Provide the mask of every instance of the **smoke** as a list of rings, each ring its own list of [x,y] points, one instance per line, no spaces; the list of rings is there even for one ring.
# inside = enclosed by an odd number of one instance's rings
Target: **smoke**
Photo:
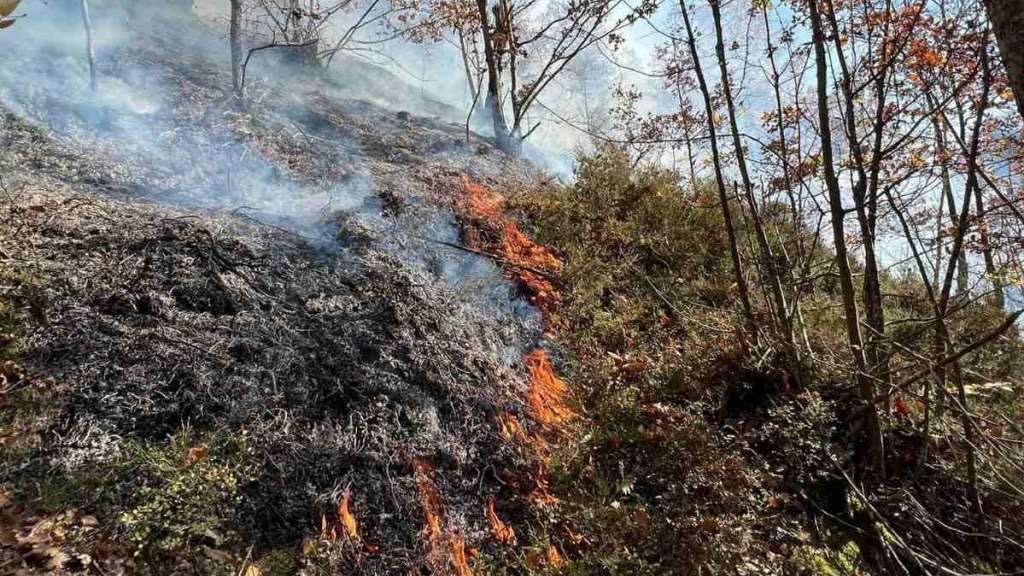
[[[425,185],[410,176],[429,154],[431,164],[463,173],[482,162],[457,145],[461,127],[449,125],[457,109],[422,96],[390,74],[366,64],[346,66],[319,76],[279,64],[273,50],[258,53],[247,71],[248,108],[232,104],[226,26],[216,19],[201,19],[166,4],[133,8],[110,2],[94,2],[92,7],[100,89],[92,93],[85,53],[85,37],[77,0],[23,3],[24,18],[0,35],[0,101],[5,108],[45,129],[68,147],[111,163],[119,183],[150,199],[199,210],[234,212],[299,234],[312,245],[344,257],[357,257],[367,249],[383,252],[431,281],[444,282],[468,303],[485,307],[491,315],[530,319],[535,313],[510,297],[514,288],[491,260],[444,246],[460,242],[460,229],[452,213],[428,202],[422,193],[409,193],[391,213],[382,198],[423,189]],[[411,119],[373,106],[374,101],[436,117]],[[500,175],[504,169],[495,159],[484,159],[485,169]]]

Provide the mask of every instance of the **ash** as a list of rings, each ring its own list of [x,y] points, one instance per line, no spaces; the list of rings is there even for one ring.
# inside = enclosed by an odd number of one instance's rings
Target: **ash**
[[[39,286],[27,348],[27,368],[54,381],[55,414],[40,423],[41,447],[2,473],[71,474],[115,460],[128,442],[164,441],[185,425],[196,431],[247,436],[255,464],[231,527],[265,549],[292,542],[315,531],[319,516],[350,486],[361,521],[382,551],[362,567],[369,573],[403,572],[417,565],[423,521],[412,468],[416,457],[431,461],[449,520],[474,545],[486,545],[485,500],[501,490],[500,471],[523,464],[497,436],[494,420],[499,413],[522,414],[525,383],[520,357],[539,337],[537,316],[491,261],[441,244],[460,242],[450,202],[463,174],[497,186],[518,184],[536,176],[530,168],[507,160],[480,140],[468,147],[460,127],[444,118],[401,113],[346,95],[339,76],[291,77],[270,63],[252,73],[249,107],[239,109],[229,99],[230,70],[206,57],[210,45],[180,39],[196,23],[175,21],[156,26],[167,34],[115,40],[100,50],[102,94],[84,96],[85,71],[67,63],[69,48],[61,44],[11,47],[1,73],[0,170],[2,185],[0,258]]]

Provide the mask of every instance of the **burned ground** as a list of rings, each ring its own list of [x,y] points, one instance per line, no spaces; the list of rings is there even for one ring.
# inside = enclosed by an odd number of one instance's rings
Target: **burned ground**
[[[2,476],[13,500],[44,514],[43,500],[54,484],[78,483],[63,505],[98,517],[104,534],[117,541],[132,529],[143,499],[164,481],[130,455],[189,438],[189,456],[232,464],[232,498],[219,533],[188,536],[206,549],[254,546],[257,554],[294,545],[317,532],[347,490],[369,554],[358,566],[369,573],[403,572],[425,562],[421,487],[425,462],[445,504],[445,530],[460,534],[471,547],[488,546],[485,504],[492,495],[508,510],[519,496],[503,493],[498,477],[523,463],[498,437],[495,420],[499,414],[522,414],[526,386],[520,358],[540,334],[536,314],[490,260],[449,247],[460,237],[448,194],[465,174],[496,184],[531,178],[529,169],[510,164],[485,144],[463,145],[461,126],[338,97],[328,81],[310,80],[301,92],[255,83],[255,105],[238,109],[225,96],[227,69],[190,60],[177,44],[157,38],[143,50],[138,44],[105,54],[103,72],[122,92],[99,102],[69,102],[67,94],[30,85],[4,87],[5,112],[0,125],[3,232],[0,239],[3,274],[33,287],[22,362],[35,379],[33,424],[26,437],[6,440]],[[24,66],[48,68],[57,84],[76,82],[53,71],[57,60],[24,62]],[[144,87],[131,82],[142,66],[148,71]]]

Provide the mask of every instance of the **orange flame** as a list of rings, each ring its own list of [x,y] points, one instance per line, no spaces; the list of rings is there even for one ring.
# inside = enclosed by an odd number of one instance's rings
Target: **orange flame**
[[[444,545],[447,544],[447,557],[453,568],[456,576],[474,576],[466,558],[473,552],[467,551],[463,537],[451,533],[445,540],[443,530],[444,505],[439,491],[430,477],[431,465],[424,460],[416,459],[413,466],[421,506],[424,512],[426,526],[423,535],[429,544],[428,559],[435,571],[442,572],[445,556]]]
[[[546,551],[547,564],[553,568],[558,568],[563,566],[565,562],[555,546],[551,544],[549,544]]]
[[[548,544],[543,550],[535,549],[528,553],[525,560],[528,568],[533,571],[538,571],[544,568],[545,566],[557,570],[565,565],[564,559],[553,544]]]
[[[516,441],[522,444],[529,444],[529,439],[525,431],[516,416],[512,414],[505,413],[498,417],[498,424],[499,432],[503,440],[510,442]]]
[[[333,521],[328,519],[327,515],[321,515],[320,537],[322,541],[334,543],[338,541],[340,535],[353,542],[360,542],[360,538],[358,534],[358,525],[356,520],[350,509],[351,493],[347,488],[339,499],[336,511],[337,515],[337,521]]]
[[[560,301],[560,295],[551,278],[562,271],[562,263],[546,248],[535,243],[522,233],[516,223],[502,213],[504,201],[500,195],[463,177],[463,197],[457,206],[464,218],[468,219],[472,227],[467,233],[467,240],[474,248],[485,251],[501,259],[506,266],[506,272],[529,291],[532,303],[545,312],[552,311]]]
[[[466,195],[465,200],[466,209],[473,217],[486,220],[498,220],[503,218],[502,213],[504,201],[502,197],[498,194],[489,190],[483,186],[473,183],[467,178],[463,176],[463,184]]]
[[[564,382],[554,373],[547,352],[541,348],[537,348],[525,356],[524,361],[530,372],[529,385],[527,392],[527,401],[534,417],[544,428],[550,431],[559,431],[560,426],[572,418],[575,414],[565,405],[568,389]]]
[[[450,561],[454,569],[456,576],[474,576],[468,564],[467,555],[464,540],[460,537],[453,535],[450,539],[451,552],[450,555]]]
[[[487,503],[486,514],[492,533],[496,541],[503,544],[510,545],[515,545],[516,541],[516,536],[514,530],[497,516],[495,509],[495,501],[493,497],[488,497]]]
[[[444,512],[442,500],[436,486],[429,476],[430,467],[429,463],[418,459],[414,464],[414,472],[421,505],[424,513],[426,525],[425,530],[425,535],[430,542],[435,544],[441,540],[442,534],[442,519]]]
[[[350,493],[347,489],[343,494],[338,506],[337,512],[340,524],[344,530],[344,532],[350,539],[359,540],[358,532],[358,528],[356,520],[350,511]]]
[[[504,214],[504,200],[501,195],[463,177],[463,195],[456,201],[456,209],[463,221],[466,241],[470,247],[490,255],[500,262],[506,273],[529,293],[530,300],[542,313],[545,326],[550,329],[558,325],[558,319],[550,316],[561,303],[561,295],[555,285],[556,277],[563,269],[563,264],[549,249],[534,242],[522,232],[516,222]],[[547,351],[538,347],[523,358],[529,372],[529,383],[526,395],[526,402],[532,417],[546,432],[557,432],[576,415],[567,405],[568,387],[554,372]],[[532,452],[529,456],[536,466],[517,483],[533,504],[543,506],[559,502],[549,489],[546,466],[550,450],[544,436],[539,433],[529,433],[515,416],[505,412],[497,418],[498,432],[504,440]],[[501,544],[514,545],[516,540],[515,530],[497,516],[493,497],[487,500],[486,515],[494,539]],[[552,545],[545,550],[537,550],[538,562],[556,568],[563,566],[564,560]],[[458,576],[463,576],[458,559],[462,557],[462,541],[451,538],[451,557]],[[429,527],[430,520],[429,506],[424,502]],[[433,534],[440,534],[438,528],[428,530]],[[425,491],[421,487],[421,501]]]

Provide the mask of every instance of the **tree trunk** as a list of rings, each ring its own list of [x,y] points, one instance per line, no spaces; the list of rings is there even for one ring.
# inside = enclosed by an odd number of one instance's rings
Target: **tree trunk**
[[[757,339],[757,328],[750,299],[748,286],[744,275],[742,261],[740,257],[737,238],[733,223],[726,185],[723,175],[714,122],[714,111],[711,98],[711,94],[704,76],[685,0],[680,0],[680,6],[687,33],[687,42],[704,103],[707,120],[714,172],[734,269],[735,276],[743,311],[753,338]]]
[[[975,190],[976,213],[978,220],[978,229],[987,277],[992,284],[993,292],[992,304],[1001,311],[1005,311],[1005,300],[1004,287],[997,268],[987,225],[985,221],[985,205],[980,184],[975,180],[979,188]]]
[[[1009,78],[1009,82],[1015,96],[1019,113],[1024,117],[1024,0],[985,0],[985,4]]]
[[[710,0],[716,39],[716,53],[737,162],[754,229],[759,251],[765,267],[768,287],[775,309],[775,322],[776,334],[782,342],[788,370],[799,388],[801,382],[799,355],[794,337],[789,309],[781,281],[781,275],[754,198],[753,188],[747,167],[745,153],[740,136],[725,51],[719,0]]]
[[[970,142],[967,152],[967,180],[958,219],[949,262],[936,309],[937,322],[942,320],[948,313],[953,281],[955,262],[962,252],[970,216],[971,194],[981,192],[978,180],[978,164],[979,150],[992,81],[991,67],[988,54],[988,37],[986,32],[980,47],[980,57],[982,68],[982,87]],[[968,484],[968,494],[979,522],[982,518],[982,508],[978,491],[976,441],[974,427],[969,410],[961,369],[958,363],[953,366],[953,375],[960,407],[962,424],[966,441]],[[944,335],[947,347],[951,349],[951,339],[947,330]]]
[[[477,6],[480,18],[485,60],[487,71],[487,95],[485,101],[485,106],[491,116],[495,141],[498,148],[508,154],[514,156],[518,156],[518,146],[515,145],[502,109],[501,100],[501,62],[492,37],[488,13],[487,0],[477,0]]]
[[[884,443],[879,415],[875,401],[875,385],[868,373],[861,332],[854,285],[848,258],[841,189],[835,170],[828,98],[828,74],[824,32],[816,0],[809,1],[816,69],[816,85],[822,160],[828,193],[837,269],[839,274],[848,340],[854,363],[854,370],[866,423],[866,442],[869,456],[879,476],[885,478],[885,460]]]
[[[86,51],[90,75],[90,88],[95,92],[98,86],[92,25],[89,11],[88,0],[81,0],[81,9],[84,27],[86,34]]]
[[[241,33],[242,5],[242,0],[231,0],[230,25],[230,42],[232,74],[233,88],[236,95],[240,98],[244,98],[241,76],[241,72],[243,53]]]
[[[950,219],[954,224],[956,221],[956,211],[952,188],[952,180],[949,165],[949,154],[946,142],[946,129],[938,118],[933,118],[933,125],[936,137],[937,150],[941,160],[942,200],[948,204]],[[966,295],[968,288],[968,271],[966,255],[961,253],[957,266],[957,294]],[[927,94],[929,105],[934,108],[933,99]],[[939,270],[939,264],[937,260],[935,270]],[[941,222],[944,216],[940,213],[939,218]],[[945,226],[941,226],[940,231],[945,229]],[[938,249],[942,249],[940,243]]]

